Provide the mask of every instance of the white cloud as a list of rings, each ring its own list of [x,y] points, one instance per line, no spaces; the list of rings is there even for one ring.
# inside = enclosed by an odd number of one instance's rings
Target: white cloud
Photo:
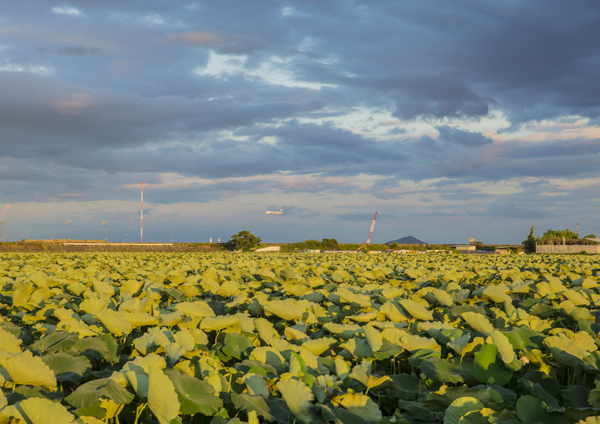
[[[52,12],[56,14],[64,15],[77,16],[82,16],[82,15],[81,11],[73,7],[69,6],[57,6],[52,9]]]
[[[4,71],[7,72],[25,72],[32,73],[40,75],[49,75],[53,73],[54,69],[50,67],[42,65],[24,65],[5,61],[2,63],[0,63],[0,72]]]
[[[265,61],[258,67],[250,69],[246,68],[247,56],[234,55],[211,52],[209,60],[205,67],[198,67],[193,69],[193,73],[200,75],[210,75],[224,79],[237,74],[242,74],[259,78],[268,84],[290,87],[302,87],[314,89],[319,89],[324,86],[332,86],[334,85],[309,82],[295,79],[293,74],[285,69],[288,60],[276,56],[272,56]]]

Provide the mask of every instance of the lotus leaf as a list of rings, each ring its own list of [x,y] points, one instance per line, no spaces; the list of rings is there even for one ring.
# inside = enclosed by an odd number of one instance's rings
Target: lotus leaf
[[[474,330],[483,333],[487,334],[493,331],[494,327],[486,317],[480,314],[470,311],[460,314],[460,317]]]
[[[200,328],[205,331],[220,331],[230,327],[240,326],[240,321],[237,317],[233,316],[216,316],[210,317],[203,318],[200,324]]]
[[[486,343],[492,343],[497,347],[503,362],[508,365],[512,363],[515,359],[515,353],[512,345],[506,335],[500,331],[494,330],[489,333],[487,340],[486,338]]]
[[[355,337],[345,342],[340,344],[340,348],[341,347],[345,349],[355,358],[361,359],[364,358],[370,358],[374,356],[367,339]]]
[[[390,320],[394,322],[405,322],[409,320],[399,309],[393,302],[389,301],[380,307],[379,312]]]
[[[314,399],[314,395],[310,388],[306,384],[301,381],[290,379],[282,380],[277,384],[277,388],[280,392],[287,405],[296,418],[306,423],[310,423],[311,419],[310,408]]]
[[[102,323],[110,332],[116,336],[121,336],[125,334],[129,334],[132,330],[132,326],[130,322],[125,318],[125,313],[116,311],[109,309],[104,309],[94,313],[95,317],[102,322]]]
[[[184,302],[178,303],[175,307],[175,311],[181,311],[184,315],[188,316],[207,317],[214,317],[215,313],[208,303],[204,301],[194,301],[192,302]]]
[[[356,324],[343,324],[331,323],[327,323],[322,327],[327,331],[344,339],[349,339],[353,337],[357,333],[361,331],[361,327]]]
[[[114,380],[109,378],[103,378],[89,381],[81,385],[71,394],[66,398],[67,402],[71,405],[78,408],[87,408],[91,407],[95,404],[102,398],[107,398],[111,399],[118,404],[128,404],[134,399],[134,395],[130,393]]]
[[[290,299],[283,300],[279,300],[269,301],[264,307],[265,312],[270,314],[275,315],[285,320],[293,321],[297,321],[301,319],[304,312],[302,308],[298,306],[294,300]]]
[[[484,406],[478,399],[471,397],[464,396],[460,398],[453,401],[447,409],[444,416],[444,424],[458,424],[462,417],[468,414],[469,412],[478,411],[484,408]]]
[[[284,369],[286,361],[279,351],[271,347],[264,347],[257,347],[252,351],[250,355],[250,359],[258,361],[272,366],[278,369]]]
[[[41,386],[51,390],[57,390],[57,381],[55,376],[51,369],[46,365],[40,357],[35,356],[29,351],[25,351],[5,360],[3,365],[14,384]]]
[[[78,307],[85,312],[93,314],[106,308],[107,308],[108,304],[106,300],[94,297],[83,300]]]
[[[377,377],[372,375],[371,364],[369,361],[363,360],[361,364],[355,366],[352,371],[349,375],[349,377],[358,381],[364,385],[367,389],[380,388],[384,386],[389,386],[393,384],[392,379],[388,376]]]
[[[409,299],[403,299],[398,302],[413,318],[431,322],[434,318],[432,313],[428,310],[413,300]]]
[[[207,383],[173,369],[168,369],[164,371],[173,384],[179,400],[179,409],[181,413],[189,415],[200,413],[209,416],[217,413],[222,406],[222,402],[214,391],[213,387]]]
[[[178,416],[180,407],[178,395],[172,382],[160,368],[150,367],[149,372],[148,395],[148,406],[161,424],[169,424]]]
[[[15,404],[15,408],[23,418],[23,421],[33,424],[69,424],[73,423],[75,417],[62,405],[43,398],[30,398],[21,401]]]
[[[306,340],[301,346],[317,356],[321,355],[323,353],[337,342],[337,340],[333,338],[329,337],[320,337],[322,338]]]
[[[526,424],[532,424],[540,422],[550,422],[551,418],[546,411],[546,406],[543,402],[528,395],[526,395],[519,398],[516,403],[517,416]]]
[[[439,358],[430,358],[423,360],[419,366],[419,369],[430,379],[444,383],[464,383],[468,375],[467,370],[459,366],[450,363]]]
[[[48,365],[55,375],[58,382],[68,381],[77,382],[90,370],[92,366],[90,360],[84,356],[76,356],[63,352],[46,354],[42,359],[46,365]]]
[[[512,377],[513,371],[507,368],[502,361],[497,359],[498,348],[493,344],[486,344],[482,349],[474,354],[473,375],[480,383],[496,384],[502,386],[508,383]]]
[[[334,404],[340,404],[351,413],[359,416],[369,421],[376,422],[380,421],[382,418],[382,414],[376,403],[369,397],[362,394],[348,393],[343,395],[337,396],[332,399]]]
[[[0,346],[8,352],[11,353],[20,353],[22,350],[21,346],[22,340],[18,339],[16,336],[6,331],[0,327]]]
[[[222,349],[225,354],[236,358],[241,360],[242,353],[253,346],[252,340],[245,336],[241,334],[235,333],[227,333],[225,337],[224,345]]]

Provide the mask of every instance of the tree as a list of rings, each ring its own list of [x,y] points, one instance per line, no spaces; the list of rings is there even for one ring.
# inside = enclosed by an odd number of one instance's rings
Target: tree
[[[596,238],[596,235],[594,234],[591,234],[584,236],[584,238]]]
[[[529,250],[531,252],[535,252],[536,250],[536,243],[538,240],[534,235],[534,227],[532,227],[528,236],[525,241],[522,242],[523,245],[525,249]]]
[[[562,230],[550,230],[550,229],[546,231],[542,237],[542,239],[561,239],[564,237],[565,239],[569,239],[578,238],[578,234],[568,229]]]
[[[261,243],[261,238],[254,235],[247,230],[243,230],[232,236],[230,240],[224,246],[229,250],[233,251],[238,250],[247,251]]]
[[[324,250],[338,250],[339,248],[339,244],[337,240],[332,238],[323,238],[321,244],[321,248]]]

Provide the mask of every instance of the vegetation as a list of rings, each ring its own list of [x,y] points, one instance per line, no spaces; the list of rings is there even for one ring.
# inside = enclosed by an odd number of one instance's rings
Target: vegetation
[[[593,255],[532,255],[528,256],[232,254],[226,252],[211,254],[4,254],[0,263],[0,421],[36,424],[103,423],[239,423],[428,423],[594,424],[600,413],[600,310],[600,257]]]
[[[528,236],[522,243],[524,248],[529,251],[531,252],[535,252],[536,250],[536,243],[540,240],[534,236],[534,227],[532,227]]]
[[[248,251],[257,246],[262,242],[261,238],[254,235],[250,232],[246,230],[243,230],[232,236],[230,240],[225,244],[225,249],[232,251],[239,251],[237,250]]]
[[[560,239],[564,237],[565,239],[569,239],[578,238],[578,234],[568,229],[562,230],[551,230],[549,229],[543,234],[542,239]]]
[[[307,250],[339,250],[340,245],[336,239],[330,238],[323,238],[322,241],[312,239],[306,240],[302,242],[293,243],[282,246],[282,251]]]
[[[584,236],[584,238],[596,238],[596,235],[594,234],[591,234]]]

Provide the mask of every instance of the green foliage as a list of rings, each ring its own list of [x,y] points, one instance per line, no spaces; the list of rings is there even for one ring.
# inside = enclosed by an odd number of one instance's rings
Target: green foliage
[[[232,251],[238,250],[247,251],[257,246],[262,242],[261,238],[254,235],[250,232],[246,230],[243,230],[232,236],[230,240],[225,244],[226,249]]]
[[[600,326],[597,322],[600,260],[599,255],[365,255],[241,254],[220,252],[213,254],[137,254],[3,255],[0,264],[0,423],[17,421],[35,424],[90,423],[294,423],[442,422],[447,423],[595,423],[600,405]]]
[[[302,242],[293,243],[286,245],[282,246],[282,251],[308,250],[339,250],[340,246],[337,240],[332,238],[323,238],[322,241],[312,239],[306,240]]]
[[[554,239],[559,238],[557,239],[563,238],[563,237],[567,239],[578,238],[578,234],[574,232],[569,229],[561,230],[551,230],[549,229],[543,234],[542,239]]]
[[[534,236],[534,227],[532,227],[528,236],[522,243],[524,248],[530,251],[531,252],[535,252],[536,250],[536,244],[539,239]]]
[[[583,237],[584,238],[596,238],[596,235],[594,234],[590,234]]]

